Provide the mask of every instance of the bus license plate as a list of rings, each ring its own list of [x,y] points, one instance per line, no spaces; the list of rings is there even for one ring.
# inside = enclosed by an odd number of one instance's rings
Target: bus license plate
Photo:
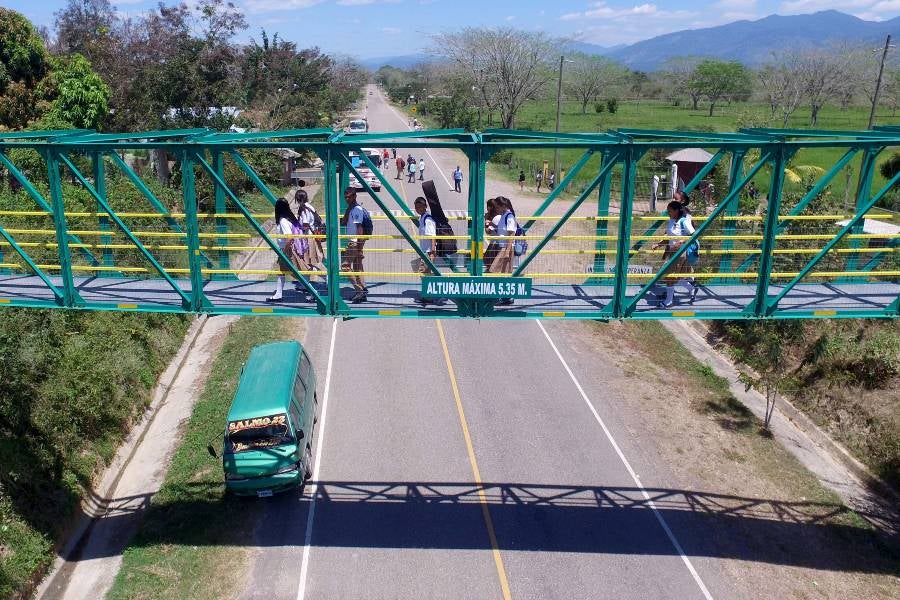
[[[256,493],[259,498],[271,497],[274,495],[273,494],[272,490],[260,490]]]

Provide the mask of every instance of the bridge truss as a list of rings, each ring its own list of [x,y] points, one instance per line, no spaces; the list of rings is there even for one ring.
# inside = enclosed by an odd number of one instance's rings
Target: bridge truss
[[[734,133],[621,130],[599,133],[550,133],[510,130],[470,133],[459,130],[347,134],[326,129],[223,134],[204,129],[105,134],[87,131],[0,132],[0,167],[11,190],[0,208],[0,306],[59,307],[71,309],[363,317],[577,318],[582,319],[767,319],[831,317],[897,317],[900,300],[900,236],[897,215],[878,206],[896,194],[899,175],[884,181],[878,171],[879,158],[900,144],[900,126],[864,131],[747,129]],[[322,162],[322,180],[313,198],[326,223],[326,235],[301,237],[321,243],[325,258],[322,270],[289,267],[299,289],[286,291],[282,303],[267,303],[279,271],[274,260],[285,257],[272,228],[271,206],[286,190],[263,165],[270,153],[287,149]],[[439,191],[459,249],[455,255],[432,259],[420,249],[410,191],[395,178],[393,164],[379,167],[363,148],[436,153],[463,166],[467,194]],[[673,254],[653,246],[665,239],[666,217],[648,207],[647,175],[661,172],[660,156],[682,148],[703,148],[713,155],[682,188],[693,197],[695,233]],[[486,178],[488,161],[508,150],[549,151],[558,148],[576,158],[548,195],[520,194],[513,184],[500,188]],[[485,233],[485,199],[497,188],[512,199],[529,246],[508,274],[495,274],[486,269],[485,252],[498,239]],[[340,225],[344,190],[353,180],[376,225],[364,248],[368,301],[353,305],[348,278],[358,274],[340,267],[350,237]],[[417,264],[424,264],[427,281],[467,283],[470,292],[437,304],[418,305],[425,279]],[[165,149],[175,173],[173,187],[161,187],[147,169],[140,171],[141,157]],[[497,303],[504,290],[473,295],[473,284],[493,281],[510,284],[517,297],[512,305]],[[690,279],[697,283],[696,295],[677,292],[672,306],[660,306],[667,284]],[[680,259],[694,240],[700,242],[700,263],[688,273]],[[754,205],[744,190],[751,181],[762,182],[766,201]],[[803,164],[828,160],[831,166],[822,170],[803,168]],[[724,184],[716,191],[709,183],[715,172]],[[814,174],[791,182],[797,171]],[[458,197],[464,206],[448,206]]]

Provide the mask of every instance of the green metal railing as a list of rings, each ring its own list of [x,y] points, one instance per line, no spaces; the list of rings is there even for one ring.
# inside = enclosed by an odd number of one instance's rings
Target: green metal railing
[[[876,206],[896,192],[899,176],[876,185],[878,159],[900,143],[900,128],[886,127],[868,131],[744,130],[734,133],[621,130],[602,133],[556,133],[504,130],[470,133],[458,130],[349,134],[323,129],[228,133],[199,129],[107,134],[86,131],[0,132],[0,172],[22,192],[3,194],[16,203],[0,207],[0,306],[53,307],[102,310],[367,317],[575,318],[590,319],[897,317],[900,291],[900,223]],[[497,184],[486,180],[486,164],[500,151],[526,149],[571,150],[577,157],[557,187],[544,197],[508,188],[529,250],[500,270],[495,255],[507,241],[486,230],[485,201]],[[411,196],[422,192],[391,177],[392,164],[378,165],[363,148],[456,152],[454,164],[465,164],[466,196],[441,194],[460,251],[439,258],[422,249]],[[716,169],[726,169],[728,186],[706,214],[693,214],[694,233],[674,239],[666,235],[667,217],[646,213],[634,185],[650,151],[704,148],[713,156],[683,188],[689,194]],[[259,169],[259,152],[289,149],[322,161],[321,208],[327,234],[280,235],[271,229],[271,215],[259,212],[258,199],[270,207],[284,192]],[[528,281],[528,293],[506,303],[502,293],[462,292],[430,305],[422,274],[462,283]],[[791,189],[784,176],[792,158],[803,149],[830,149],[840,157],[807,189]],[[342,227],[343,193],[353,179],[377,226],[372,236],[349,235]],[[165,190],[124,156],[161,150],[174,162],[177,190]],[[749,181],[769,180],[764,213],[740,215],[739,202]],[[841,209],[826,195],[839,173],[853,169],[854,210]],[[289,246],[297,237],[321,247],[324,259],[319,266],[297,261]],[[364,238],[365,271],[353,272],[343,260],[349,238]],[[280,273],[298,284],[278,302],[266,302]],[[353,303],[350,277],[367,277],[366,302]],[[23,151],[37,153],[45,167],[30,173],[20,160]],[[685,261],[692,243],[700,242],[700,263]],[[211,209],[200,210],[201,193]],[[440,169],[431,156],[429,169]]]

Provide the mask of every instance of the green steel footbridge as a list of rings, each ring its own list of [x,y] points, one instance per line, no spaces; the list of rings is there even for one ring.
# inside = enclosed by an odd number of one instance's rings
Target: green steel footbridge
[[[624,319],[748,319],[897,317],[900,304],[900,226],[897,215],[884,208],[897,193],[899,174],[884,180],[877,166],[900,141],[900,126],[863,131],[747,129],[732,134],[622,129],[601,133],[547,133],[515,130],[380,132],[353,135],[324,129],[219,134],[205,129],[120,133],[77,131],[0,132],[0,169],[4,180],[0,216],[0,307],[357,317],[432,317]],[[666,240],[665,185],[655,211],[649,200],[649,178],[665,173],[660,159],[674,150],[700,147],[712,155],[682,187],[692,198],[694,233],[674,252],[655,243]],[[428,158],[428,171],[453,231],[437,237],[456,240],[456,253],[432,258],[422,251],[412,206],[423,185],[398,176],[392,157],[385,165],[375,155],[387,148]],[[487,177],[488,162],[500,152],[520,149],[562,149],[577,157],[552,191],[540,195]],[[274,232],[271,206],[291,189],[282,175],[270,166],[288,155],[316,165],[306,187],[325,223],[325,232],[283,236]],[[496,237],[485,230],[485,200],[501,193],[513,202],[528,248],[503,274],[487,269]],[[355,186],[375,225],[371,236],[350,236],[340,225],[346,187]],[[313,266],[290,262],[280,244],[286,237],[321,245],[324,261]],[[173,174],[171,186],[161,186],[145,163],[148,155],[165,156]],[[351,237],[365,238],[362,272],[342,260]],[[289,284],[280,303],[266,302],[275,289],[279,257],[287,265]],[[364,277],[369,290],[365,302],[353,303],[350,277]],[[792,175],[803,165],[829,163],[798,183]],[[464,174],[462,193],[454,192],[448,178],[457,164]],[[700,260],[689,268],[683,257],[697,240]],[[752,202],[745,189],[754,180],[764,194]],[[659,301],[676,281],[676,292],[671,306]]]

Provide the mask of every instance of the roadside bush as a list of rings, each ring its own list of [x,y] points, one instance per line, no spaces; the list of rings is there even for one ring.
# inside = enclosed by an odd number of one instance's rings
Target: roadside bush
[[[513,157],[513,152],[510,150],[502,150],[494,154],[489,160],[490,163],[501,165],[508,166],[512,163]]]
[[[606,106],[607,110],[610,114],[614,114],[618,111],[619,102],[617,98],[611,98],[606,101]]]
[[[596,102],[594,106],[594,109],[597,114],[600,114],[604,112],[605,108],[606,108],[604,104],[600,102]]]
[[[900,170],[900,153],[894,153],[893,155],[882,163],[879,168],[882,175],[885,179],[892,179]]]

